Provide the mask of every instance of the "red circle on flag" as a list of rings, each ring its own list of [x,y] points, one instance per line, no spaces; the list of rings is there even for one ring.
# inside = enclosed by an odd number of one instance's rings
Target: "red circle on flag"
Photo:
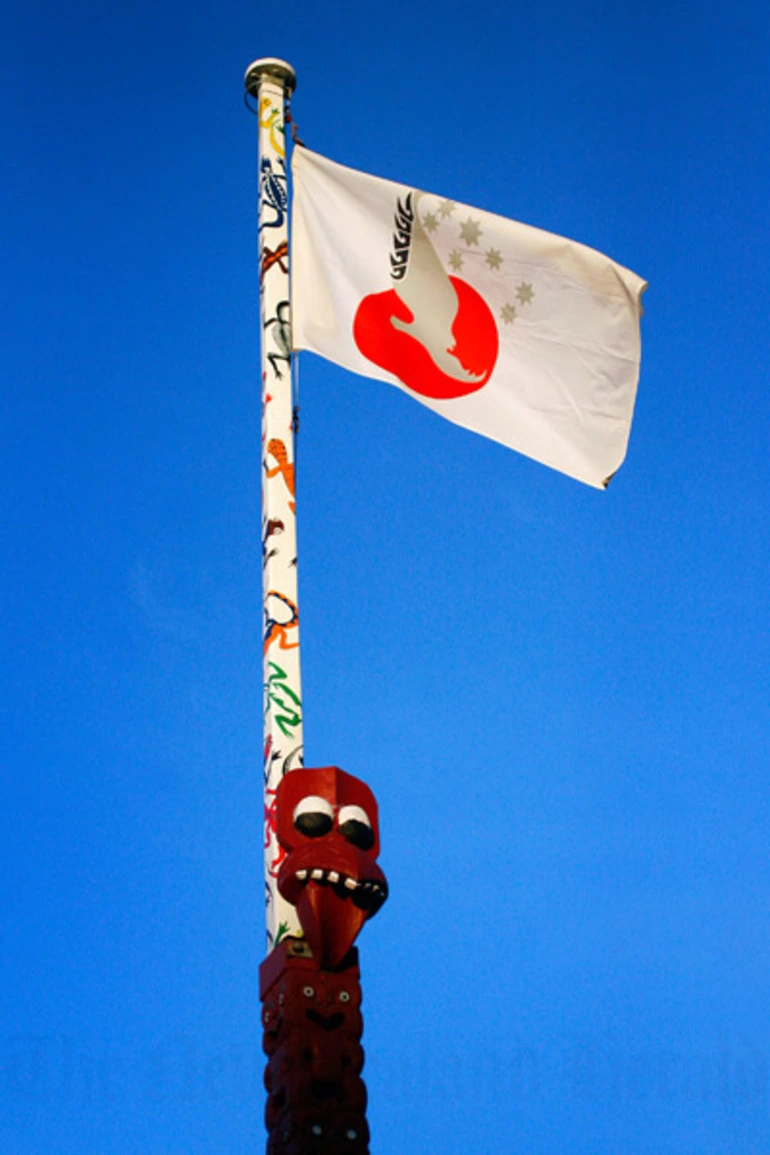
[[[458,360],[458,370],[472,374],[475,379],[464,379],[448,375],[437,365],[428,349],[414,335],[396,328],[390,323],[393,317],[410,324],[415,318],[394,289],[367,296],[359,305],[353,322],[353,336],[358,349],[366,358],[395,376],[412,391],[425,397],[443,400],[466,396],[484,387],[493,372],[499,349],[499,339],[494,317],[486,302],[477,291],[461,279],[449,276],[458,298],[458,309],[451,330],[455,343],[448,351]]]

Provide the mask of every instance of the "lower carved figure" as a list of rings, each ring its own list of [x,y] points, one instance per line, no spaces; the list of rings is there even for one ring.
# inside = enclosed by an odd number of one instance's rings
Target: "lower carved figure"
[[[263,1047],[268,1058],[264,1076],[268,1096],[264,1118],[268,1132],[267,1155],[369,1155],[369,1132],[365,1117],[366,1089],[360,1074],[363,1067],[361,993],[357,951],[352,947],[343,965],[333,971],[321,970],[304,940],[285,937],[262,965],[260,975],[263,1006]]]
[[[275,832],[284,857],[277,875],[280,894],[295,906],[305,938],[287,936],[278,943],[260,967],[264,1051],[268,1057],[264,1080],[268,1095],[265,1117],[268,1132],[267,1155],[369,1155],[369,1134],[366,1118],[366,1090],[361,1074],[363,1066],[361,994],[358,954],[353,942],[364,922],[378,911],[388,895],[386,879],[376,860],[380,848],[376,799],[364,783],[334,767],[292,769],[281,780],[276,793]]]

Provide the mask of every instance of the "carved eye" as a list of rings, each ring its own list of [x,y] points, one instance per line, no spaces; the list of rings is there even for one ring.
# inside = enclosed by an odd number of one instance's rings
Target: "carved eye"
[[[339,994],[339,1001],[346,1003],[350,1001],[350,995],[348,991],[342,990]]]
[[[308,837],[319,837],[327,834],[332,830],[334,813],[331,803],[322,797],[315,795],[308,795],[297,804],[293,813],[293,822],[296,829]]]
[[[303,986],[303,995],[307,998],[311,999],[315,997],[315,992],[313,987],[309,985]]]
[[[339,830],[345,839],[362,850],[370,850],[374,843],[374,835],[369,817],[361,807],[356,805],[348,805],[342,807],[339,812]]]

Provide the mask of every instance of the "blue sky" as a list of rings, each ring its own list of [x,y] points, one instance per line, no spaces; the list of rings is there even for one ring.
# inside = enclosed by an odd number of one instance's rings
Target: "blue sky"
[[[3,942],[0,958],[0,1148],[11,1155],[191,1155],[259,1150],[263,1140],[257,965],[262,956],[259,443],[255,123],[240,103],[243,68],[260,54],[288,58],[299,74],[293,111],[306,144],[342,162],[563,234],[600,249],[647,278],[640,391],[627,462],[603,495],[442,421],[398,391],[302,355],[298,494],[306,763],[335,763],[367,780],[379,798],[389,903],[361,936],[372,1151],[378,1155],[518,1151],[534,1155],[742,1155],[767,1150],[770,1068],[768,947],[768,600],[767,72],[770,20],[760,6],[579,3],[381,7],[301,1],[283,11],[239,4],[87,4],[7,6],[2,22],[3,381],[5,720],[1,730]]]

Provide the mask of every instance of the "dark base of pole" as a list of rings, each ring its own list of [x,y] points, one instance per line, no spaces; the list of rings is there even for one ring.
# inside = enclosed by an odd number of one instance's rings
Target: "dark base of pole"
[[[365,1117],[366,1089],[361,1076],[363,1064],[360,972],[356,947],[352,947],[337,969],[321,970],[304,939],[285,938],[260,965],[260,992],[263,1005],[263,1047],[268,1059],[265,1071],[265,1084],[268,1094],[265,1117],[268,1132],[267,1155],[368,1155],[369,1132]]]

